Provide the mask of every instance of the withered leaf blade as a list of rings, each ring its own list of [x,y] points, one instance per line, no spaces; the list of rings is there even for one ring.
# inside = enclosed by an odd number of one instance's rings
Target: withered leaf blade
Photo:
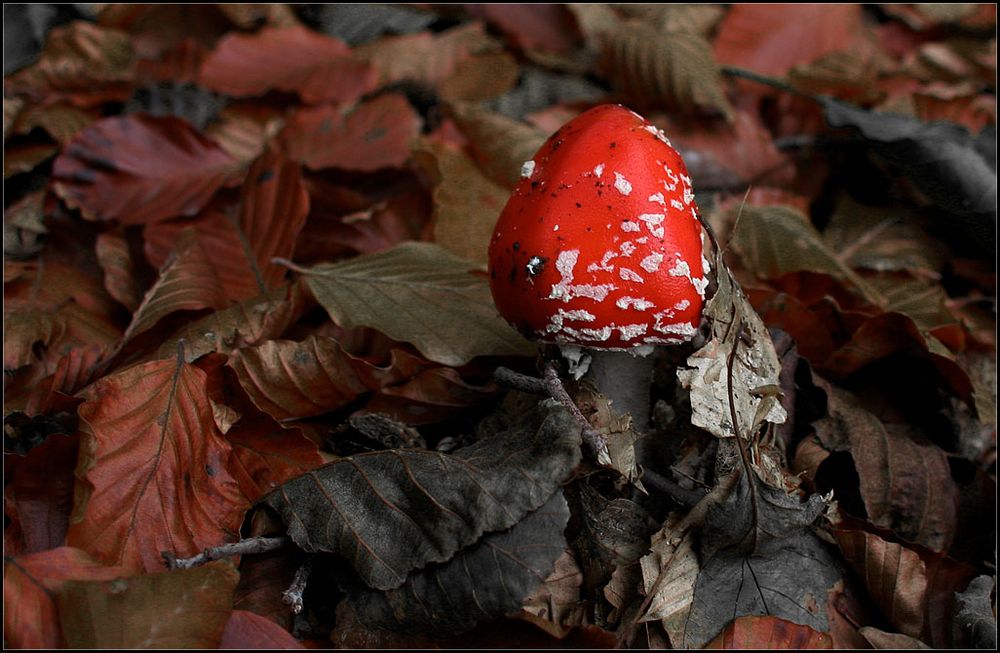
[[[279,512],[294,542],[307,551],[335,552],[351,563],[367,585],[384,591],[401,586],[411,572],[434,562],[444,562],[485,533],[509,528],[546,501],[579,461],[580,428],[567,411],[548,400],[511,428],[449,455],[427,450],[388,450],[350,456],[295,478],[264,498],[262,502]]]
[[[813,495],[804,503],[780,490],[758,483],[756,527],[751,521],[754,510],[746,483],[741,479],[738,488],[726,503],[709,512],[701,538],[702,568],[695,586],[694,598],[685,629],[683,647],[702,648],[736,617],[750,615],[771,615],[823,632],[830,631],[825,608],[827,592],[843,575],[842,566],[834,551],[811,531],[811,526],[827,505],[819,495]],[[756,546],[748,548],[746,536],[752,528],[756,533]]]
[[[353,602],[359,619],[368,626],[407,633],[418,633],[441,637],[457,634],[472,627],[480,620],[499,617],[517,610],[525,597],[545,581],[567,545],[563,532],[569,518],[569,509],[561,491],[556,491],[546,503],[507,530],[489,534],[445,563],[432,566],[410,576],[401,587],[385,592],[367,590],[356,597]]]

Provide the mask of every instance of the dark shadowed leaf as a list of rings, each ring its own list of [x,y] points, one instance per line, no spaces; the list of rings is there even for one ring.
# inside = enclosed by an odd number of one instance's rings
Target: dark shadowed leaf
[[[209,399],[206,374],[193,366],[170,359],[135,366],[99,380],[87,390],[87,400],[79,409],[82,436],[76,500],[67,542],[85,550],[99,559],[133,571],[159,572],[165,567],[160,552],[169,550],[182,558],[234,538],[247,505],[227,467],[232,447],[218,435]]]
[[[819,441],[829,451],[845,451],[851,454],[860,482],[859,489],[868,518],[876,525],[891,529],[901,537],[939,551],[945,551],[955,536],[958,500],[958,488],[952,478],[947,454],[904,425],[883,424],[876,416],[865,410],[851,393],[829,385],[814,376],[817,383],[826,391],[829,416],[812,423]]]
[[[454,116],[459,127],[471,142],[478,162],[492,179],[508,188],[512,188],[521,178],[521,165],[532,158],[547,138],[547,134],[522,122],[468,105],[462,105],[454,108]],[[447,176],[442,174],[442,181],[447,180]]]
[[[563,5],[544,3],[531,3],[529,4],[472,4],[466,5],[469,12],[474,16],[483,18],[500,29],[514,44],[523,49],[554,51],[565,51],[573,48],[577,39],[576,25],[571,13]]]
[[[937,205],[957,215],[966,217],[968,224],[981,238],[996,239],[997,176],[995,162],[991,163],[977,148],[975,139],[962,127],[944,122],[925,123],[912,117],[870,111],[830,98],[820,98],[827,121],[834,127],[849,127],[857,130],[886,161],[909,179],[920,192]]]
[[[176,118],[155,118],[140,114],[104,118],[86,129],[69,144],[53,164],[54,190],[68,205],[81,210],[85,217],[96,220],[117,220],[124,224],[144,224],[176,216],[196,214],[220,187],[237,181],[240,174],[239,164],[214,143],[193,129],[188,123]]]
[[[407,633],[424,633],[439,637],[457,634],[474,626],[478,621],[499,617],[519,609],[524,598],[545,581],[566,545],[563,531],[569,518],[569,510],[561,491],[556,491],[546,502],[507,530],[488,534],[474,545],[459,552],[447,562],[436,564],[411,575],[401,587],[385,592],[366,590],[352,600],[359,619],[370,626]]]
[[[286,428],[262,414],[253,414],[244,417],[226,433],[226,439],[233,448],[233,455],[230,460],[229,470],[240,486],[242,492],[252,502],[291,479],[326,462],[316,444],[308,438],[297,428]]]
[[[958,607],[955,616],[957,624],[960,628],[967,631],[970,643],[975,648],[988,650],[997,646],[997,629],[996,616],[992,613],[991,593],[995,591],[996,581],[989,576],[982,575],[973,579],[965,590],[957,595]]]
[[[448,455],[426,450],[387,450],[348,457],[294,479],[262,500],[280,513],[293,540],[306,551],[335,551],[353,565],[367,585],[383,590],[401,586],[411,572],[434,562],[442,562],[479,539],[483,533],[506,529],[546,501],[579,460],[579,427],[568,412],[548,402],[526,416],[525,423]]]
[[[591,80],[576,75],[562,74],[535,65],[523,65],[515,88],[483,104],[491,110],[512,119],[523,120],[527,115],[565,103],[597,103],[608,94],[606,89]],[[558,125],[548,132],[549,133],[569,119],[558,121]]]
[[[375,87],[375,70],[352,55],[350,49],[340,40],[328,37],[300,26],[282,28],[266,27],[255,33],[248,34],[233,32],[222,38],[203,63],[198,82],[207,89],[239,97],[263,95],[271,90],[295,92],[307,103],[335,102],[350,104]]]
[[[413,343],[422,354],[433,361],[454,366],[463,364],[480,355],[525,355],[535,349],[500,318],[493,303],[485,278],[469,274],[471,265],[435,245],[411,242],[402,244],[388,251],[359,257],[341,263],[320,265],[305,271],[307,285],[334,320],[342,327],[370,326],[397,340]]]
[[[108,580],[120,577],[124,571],[120,568],[104,566],[79,549],[60,547],[22,556],[4,558],[4,644],[13,648],[28,648],[55,649],[61,645],[62,634],[56,604],[57,593],[67,580]]]
[[[142,300],[143,293],[129,247],[128,241],[122,229],[100,233],[96,238],[95,250],[99,264],[104,271],[104,285],[109,294],[130,311],[134,312],[139,306]]]
[[[671,111],[716,114],[731,119],[732,108],[724,92],[720,70],[713,57],[709,42],[698,34],[682,33],[661,33],[654,26],[641,22],[629,22],[622,25],[610,33],[605,44],[603,56],[606,77],[639,107],[670,107]]]
[[[303,644],[286,630],[269,619],[245,610],[233,610],[227,622],[218,646],[219,649],[304,649]]]
[[[70,104],[54,104],[31,107],[22,112],[17,121],[15,128],[16,133],[28,133],[35,128],[41,128],[59,143],[66,144],[84,129],[93,123],[101,114],[93,110],[86,110],[78,108]]]
[[[143,648],[213,648],[218,646],[231,611],[232,597],[239,575],[230,561],[217,561],[198,568],[148,574],[108,581],[67,581],[57,594],[59,616],[67,643],[72,648],[104,649]]]
[[[385,94],[363,103],[346,113],[339,107],[327,104],[297,110],[289,118],[279,139],[291,158],[301,162],[310,169],[337,168],[369,172],[384,168],[401,168],[410,156],[409,143],[420,134],[421,119],[403,96],[396,94]]]
[[[834,646],[829,634],[819,632],[807,626],[801,625],[773,616],[746,616],[737,618],[721,633],[703,648],[705,649],[750,650],[781,649],[830,649]]]
[[[719,633],[735,616],[770,615],[826,633],[829,629],[825,606],[827,593],[843,575],[841,564],[831,548],[813,533],[811,526],[827,505],[819,495],[813,495],[805,502],[762,484],[758,484],[756,546],[750,550],[746,538],[754,511],[743,479],[727,503],[709,513],[701,538],[702,567],[695,588],[694,599],[686,625],[683,646],[702,647]]]
[[[52,549],[64,545],[73,498],[73,470],[77,462],[78,437],[53,434],[22,456],[4,454],[5,481],[4,496],[4,516],[11,521],[4,529],[4,555],[17,555]]]
[[[437,13],[401,5],[369,4],[309,4],[302,6],[302,12],[307,21],[315,24],[328,36],[341,39],[351,46],[356,46],[371,41],[384,34],[407,34],[422,31],[438,19]]]

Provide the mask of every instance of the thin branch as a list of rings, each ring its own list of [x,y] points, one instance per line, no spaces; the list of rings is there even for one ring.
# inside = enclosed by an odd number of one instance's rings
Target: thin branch
[[[699,501],[705,497],[707,493],[703,490],[694,490],[683,487],[671,479],[661,475],[648,469],[643,469],[640,480],[654,489],[667,495],[678,504],[686,508],[693,508]]]
[[[596,459],[598,463],[606,465],[612,463],[605,438],[592,427],[589,422],[576,405],[565,389],[556,369],[556,364],[550,361],[546,364],[544,372],[544,384],[549,395],[554,399],[567,408],[580,424],[582,428],[582,439]]]
[[[290,606],[290,610],[295,614],[299,614],[303,610],[304,604],[303,595],[308,582],[309,577],[312,571],[314,558],[311,555],[298,569],[295,574],[292,583],[282,596],[283,602]]]
[[[545,395],[549,395],[548,389],[544,381],[536,377],[529,376],[516,372],[505,367],[498,367],[493,374],[494,381],[504,387],[532,394]]]
[[[282,548],[291,542],[290,538],[282,536],[283,537],[255,537],[207,549],[193,557],[178,559],[172,552],[164,551],[161,555],[169,569],[187,569],[202,565],[214,560],[245,554],[258,554]]]

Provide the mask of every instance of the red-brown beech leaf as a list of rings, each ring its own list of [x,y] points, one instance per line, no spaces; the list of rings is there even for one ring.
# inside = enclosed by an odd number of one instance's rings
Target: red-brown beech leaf
[[[138,648],[158,648],[173,649],[217,647],[231,612],[232,598],[239,575],[229,560],[213,562],[201,567],[140,575],[112,580],[69,580],[59,590],[56,600],[60,620],[68,647],[103,650]]]
[[[580,460],[579,439],[580,428],[566,410],[549,401],[525,416],[523,423],[448,455],[428,450],[386,450],[347,457],[296,478],[262,500],[281,515],[294,542],[305,551],[335,551],[353,566],[367,586],[384,590],[400,587],[410,573],[431,563],[449,560],[455,552],[477,541],[484,533],[507,529],[544,503]]]
[[[213,52],[208,55],[202,66],[199,78],[199,84],[210,90],[238,97],[261,96],[271,90],[295,92],[307,103],[335,102],[352,103],[375,87],[376,73],[371,66],[353,57],[349,47],[340,40],[317,33],[301,26],[280,28],[266,27],[252,34],[233,32],[222,38]]]
[[[309,199],[298,165],[276,152],[270,151],[259,157],[251,167],[241,188],[238,211],[234,212],[212,207],[196,219],[158,223],[147,227],[145,233],[147,259],[158,266],[182,230],[192,227],[197,231],[206,250],[212,253],[210,261],[226,295],[231,300],[247,299],[281,285],[287,269],[271,262],[274,257],[290,258],[294,255],[295,242],[309,212]]]
[[[566,546],[564,530],[569,517],[569,509],[561,490],[557,490],[543,505],[530,513],[507,530],[487,534],[474,545],[458,552],[455,557],[441,564],[434,564],[409,576],[402,587],[384,592],[373,590],[362,591],[352,599],[359,620],[372,627],[413,634],[417,633],[445,637],[468,630],[482,620],[497,618],[517,611],[525,597],[545,581]]]
[[[187,228],[178,236],[176,247],[160,272],[159,279],[146,293],[140,306],[136,309],[131,322],[123,337],[123,342],[127,342],[142,333],[152,328],[163,318],[176,311],[185,310],[191,311],[209,308],[219,309],[229,303],[222,289],[208,254],[202,246],[194,229]]]
[[[807,626],[796,624],[774,616],[744,616],[736,619],[721,633],[703,648],[709,649],[746,650],[784,649],[833,649],[833,644],[831,635],[819,632]]]
[[[809,63],[827,54],[851,49],[862,30],[862,8],[858,5],[829,5],[807,4],[794,5],[738,4],[731,7],[719,27],[714,46],[716,58],[720,64],[737,66],[765,74],[777,76],[783,75],[796,65]]]
[[[313,171],[331,167],[364,172],[369,172],[384,168],[401,168],[410,156],[409,143],[419,135],[422,120],[402,95],[391,93],[378,96],[346,112],[340,107],[327,104],[299,109],[292,114],[279,138],[289,155]]]
[[[235,538],[247,503],[227,470],[232,447],[217,433],[207,389],[207,375],[202,370],[178,360],[165,360],[137,365],[97,381],[85,392],[86,402],[79,407],[81,444],[76,500],[68,536],[69,545],[81,548],[103,561],[133,571],[163,571],[162,551],[170,551],[182,558]]]
[[[128,243],[123,231],[119,229],[102,233],[97,236],[95,249],[98,261],[104,272],[104,285],[109,294],[130,311],[134,312],[141,303],[143,293],[137,278]]]
[[[237,375],[243,388],[258,408],[278,420],[308,418],[340,408],[354,401],[358,395],[378,387],[384,372],[367,361],[350,355],[332,338],[312,336],[302,342],[271,340],[258,346],[234,352],[229,363]]]
[[[62,547],[21,556],[4,558],[4,645],[13,648],[30,648],[55,649],[61,645],[62,634],[55,602],[56,593],[67,580],[111,580],[124,573],[120,568],[104,566],[79,549]]]
[[[541,3],[533,4],[469,4],[465,6],[472,15],[483,18],[495,25],[510,38],[512,42],[522,49],[537,49],[549,51],[567,51],[573,48],[579,36],[573,16],[564,5]]]
[[[952,622],[956,604],[955,593],[963,590],[976,573],[973,568],[916,544],[900,543],[894,535],[870,525],[848,518],[835,529],[834,534],[845,559],[863,581],[871,598],[891,624],[900,632],[928,643],[935,648],[949,648],[953,646]]]
[[[301,649],[305,648],[301,642],[284,629],[272,621],[266,618],[245,610],[233,610],[223,632],[218,649]]]
[[[238,182],[241,173],[239,163],[212,141],[203,136],[184,120],[172,117],[153,117],[142,113],[102,119],[81,132],[64,150],[53,164],[53,189],[70,207],[80,209],[84,216],[93,220],[117,220],[123,224],[145,224],[177,216],[197,214],[220,187]]]
[[[829,451],[847,451],[853,459],[860,483],[858,488],[868,517],[875,525],[891,529],[901,537],[937,551],[947,550],[956,533],[959,490],[951,475],[948,457],[941,449],[906,429],[882,423],[877,417],[863,408],[852,394],[826,383],[814,375],[814,381],[826,391],[829,416],[812,423],[818,440]]]
[[[11,521],[4,529],[4,555],[17,555],[52,549],[64,545],[69,517],[73,502],[73,470],[76,464],[78,445],[78,437],[53,434],[22,456],[4,454],[5,479],[4,498],[4,514]]]

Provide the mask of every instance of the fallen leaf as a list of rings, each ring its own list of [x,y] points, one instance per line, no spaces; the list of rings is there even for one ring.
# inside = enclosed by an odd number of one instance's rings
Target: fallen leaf
[[[95,220],[117,220],[123,224],[145,224],[177,216],[196,214],[219,188],[237,182],[240,176],[237,162],[214,143],[177,118],[156,118],[139,114],[100,119],[79,134],[64,150],[53,164],[53,189],[68,205],[81,210],[85,217]]]
[[[26,134],[36,128],[40,128],[61,144],[65,145],[84,129],[92,124],[100,115],[77,107],[70,104],[55,104],[33,107],[21,112],[14,128],[17,133]]]
[[[113,580],[69,580],[59,589],[56,599],[60,620],[68,646],[72,648],[111,649],[134,648],[213,648],[218,646],[231,611],[232,594],[239,576],[229,561],[216,561],[197,568],[149,574]]]
[[[334,168],[370,172],[385,168],[398,168],[403,166],[410,157],[410,144],[420,133],[421,119],[403,96],[390,92],[360,104],[347,111],[342,107],[327,104],[299,109],[292,113],[279,137],[279,141],[290,157],[301,162],[311,170]]]
[[[859,632],[874,649],[907,650],[927,649],[932,648],[915,638],[904,634],[886,632],[871,626],[859,628]]]
[[[581,587],[583,575],[574,557],[571,549],[566,549],[556,560],[552,571],[542,584],[529,594],[522,602],[522,615],[531,615],[533,623],[543,623],[546,630],[557,637],[565,637],[571,627],[583,625],[587,618],[581,602]]]
[[[120,568],[104,566],[79,549],[61,547],[26,555],[4,557],[4,637],[6,645],[16,648],[28,648],[55,649],[62,645],[63,630],[57,611],[56,602],[57,594],[66,582],[72,580],[110,580],[118,577],[124,572]]]
[[[326,35],[341,39],[351,46],[355,46],[372,41],[384,34],[408,34],[423,31],[440,18],[434,11],[403,5],[359,5],[322,4],[308,6],[304,15],[310,23],[316,24]]]
[[[747,649],[752,650],[775,649],[797,649],[801,650],[832,649],[833,644],[829,635],[815,630],[807,626],[801,625],[773,616],[744,616],[736,619],[721,633],[703,648],[710,649]]]
[[[411,342],[430,360],[452,366],[464,364],[477,355],[527,355],[533,348],[497,315],[485,279],[468,273],[472,266],[437,246],[427,243],[405,243],[388,251],[359,257],[340,263],[319,265],[304,271],[307,285],[337,324],[343,327],[370,326],[397,340]]]
[[[79,438],[73,436],[53,434],[22,456],[4,454],[5,479],[4,498],[4,518],[10,520],[4,531],[4,549],[7,556],[21,555],[54,549],[64,544],[73,502],[73,473],[76,463]]]
[[[996,646],[996,618],[992,610],[991,593],[995,592],[996,583],[994,579],[984,574],[973,579],[965,590],[956,596],[958,605],[955,615],[956,625],[968,631],[969,639],[972,646],[985,649]]]
[[[203,62],[198,81],[206,89],[238,97],[262,96],[272,89],[297,93],[305,103],[340,102],[350,104],[375,88],[375,70],[351,54],[351,50],[342,41],[322,35],[300,26],[282,27],[265,27],[254,33],[245,34],[236,32],[225,35]]]
[[[304,645],[287,631],[265,617],[243,610],[233,610],[227,621],[218,645],[218,649],[305,649]]]
[[[575,46],[578,36],[574,19],[565,6],[557,4],[539,3],[516,5],[468,4],[464,6],[471,15],[482,18],[499,28],[519,48],[528,50],[567,51]]]
[[[442,638],[467,630],[482,620],[499,617],[517,610],[526,596],[545,581],[566,545],[563,531],[569,518],[569,510],[561,491],[557,490],[548,500],[506,530],[487,534],[474,545],[461,551],[445,562],[433,565],[410,575],[401,587],[383,592],[367,590],[351,598],[359,619],[371,627],[407,633],[420,633]]]
[[[456,123],[469,140],[474,150],[477,162],[492,179],[510,189],[521,179],[521,167],[524,162],[531,160],[549,135],[521,122],[468,105],[460,105],[452,108]],[[439,167],[443,167],[440,160],[441,156],[447,156],[441,148],[436,148],[438,152]],[[441,170],[442,183],[448,181],[447,170]]]
[[[226,468],[232,447],[216,433],[204,372],[179,360],[164,360],[135,366],[96,381],[85,393],[87,400],[79,409],[82,436],[76,498],[67,543],[85,550],[99,559],[132,571],[154,572],[163,571],[162,550],[184,557],[235,538],[247,504]]]
[[[131,254],[128,241],[123,229],[100,233],[96,239],[95,250],[98,261],[104,272],[104,285],[109,294],[133,314],[141,304],[143,293]]]
[[[477,541],[484,533],[506,529],[546,501],[579,460],[579,429],[567,412],[549,404],[526,416],[526,423],[448,455],[419,449],[381,451],[347,457],[294,479],[263,499],[263,503],[279,512],[297,546],[307,551],[337,552],[353,566],[367,586],[383,590],[401,587],[409,573],[431,563],[447,561],[459,550]],[[384,538],[385,528],[392,528],[394,538]],[[511,483],[512,475],[524,481]]]

